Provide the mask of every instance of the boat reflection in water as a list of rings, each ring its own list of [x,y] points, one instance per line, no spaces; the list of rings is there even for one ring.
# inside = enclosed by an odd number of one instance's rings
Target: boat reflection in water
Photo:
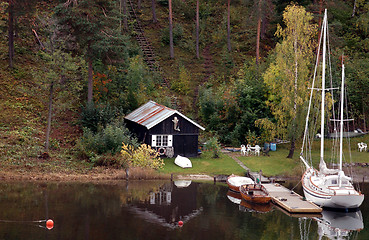
[[[269,202],[265,204],[259,204],[246,201],[242,199],[239,208],[239,210],[245,212],[249,212],[266,213],[271,211],[273,208],[273,204],[270,202]]]
[[[353,212],[339,212],[327,210],[323,210],[321,218],[313,218],[317,221],[318,227],[318,234],[320,240],[324,236],[330,239],[347,239],[351,238],[351,236],[356,234],[364,228],[362,214],[360,210]]]
[[[300,226],[300,231],[304,231],[300,234],[306,238],[302,239],[309,239],[305,236],[309,236],[311,222],[316,221],[317,223],[317,233],[320,239],[356,239],[357,235],[364,227],[362,214],[360,210],[347,212],[342,211],[324,210],[319,214],[314,216],[311,214],[290,214],[282,209],[275,207],[291,217],[299,218]],[[256,204],[243,200],[241,194],[230,190],[227,193],[227,198],[232,202],[239,205],[239,210],[243,212],[248,212],[267,213],[274,209],[272,203],[266,204]]]
[[[238,205],[239,205],[239,210],[243,212],[252,212],[265,213],[271,211],[273,207],[273,204],[270,202],[266,204],[259,204],[246,201],[242,199],[242,195],[231,190],[228,190],[227,194],[227,198],[232,202]]]
[[[228,190],[227,194],[227,198],[232,202],[238,205],[241,203],[242,197],[240,193],[239,192],[235,192],[231,190]]]

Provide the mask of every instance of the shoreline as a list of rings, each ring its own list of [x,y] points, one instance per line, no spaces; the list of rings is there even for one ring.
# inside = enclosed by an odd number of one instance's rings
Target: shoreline
[[[125,169],[107,169],[94,169],[86,173],[49,173],[33,171],[23,172],[22,173],[15,171],[0,171],[0,180],[5,181],[38,181],[43,182],[47,181],[64,182],[88,182],[111,181],[127,181]],[[179,180],[188,180],[211,181],[223,182],[228,175],[216,175],[212,176],[208,174],[180,174],[182,173],[174,174],[167,174],[141,175],[132,173],[128,180]],[[355,167],[351,169],[354,176],[354,182],[356,183],[369,182],[369,176],[367,176],[367,169],[363,167]],[[289,181],[287,180],[299,181],[302,176],[272,176],[267,178],[272,178],[278,181]]]

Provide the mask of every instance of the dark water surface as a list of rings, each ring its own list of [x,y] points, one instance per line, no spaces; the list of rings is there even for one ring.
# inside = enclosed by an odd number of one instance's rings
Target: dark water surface
[[[288,239],[341,239],[333,236],[339,236],[343,239],[369,239],[369,206],[367,198],[358,212],[348,213],[326,211],[319,217],[289,216],[274,206],[257,207],[248,205],[244,202],[237,204],[237,196],[228,192],[227,184],[221,183],[176,182],[150,181],[130,181],[129,183],[123,182],[99,183],[20,183],[6,182],[0,183],[0,239],[146,239]],[[54,228],[50,230],[45,228],[45,222],[32,222],[49,218],[54,220]],[[362,187],[363,193],[368,193],[369,185],[365,183]],[[178,226],[179,221],[183,221],[183,227]],[[287,184],[291,188],[295,183]]]

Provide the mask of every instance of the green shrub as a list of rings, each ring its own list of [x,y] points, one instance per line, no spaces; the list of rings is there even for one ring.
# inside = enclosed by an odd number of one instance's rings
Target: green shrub
[[[181,24],[175,24],[173,28],[173,42],[175,45],[178,44],[181,39],[182,39],[184,30]],[[169,31],[169,27],[165,27],[161,32],[161,39],[162,43],[168,45],[170,41]]]
[[[184,66],[180,66],[179,71],[179,77],[177,80],[173,81],[171,88],[177,92],[184,95],[188,95],[190,91],[191,75],[190,73]]]
[[[90,130],[95,133],[98,131],[98,126],[104,127],[108,124],[112,122],[113,120],[121,115],[122,115],[122,111],[116,107],[112,107],[108,104],[102,104],[95,106],[94,103],[87,103],[87,105],[82,109],[81,116],[81,124],[84,128],[88,128]]]
[[[125,159],[121,158],[119,154],[114,154],[114,155],[110,153],[108,153],[101,155],[97,155],[94,157],[92,162],[93,162],[95,166],[106,166],[116,168],[121,168],[125,169],[129,166],[129,162]]]
[[[249,129],[247,136],[246,137],[246,143],[251,145],[253,146],[259,144],[263,143],[262,142],[261,137],[257,136],[255,132],[251,132]]]
[[[206,143],[204,147],[206,151],[211,151],[212,153],[212,158],[219,158],[220,154],[221,147],[218,141],[217,137],[211,137]]]
[[[88,128],[84,128],[84,132],[83,136],[78,145],[81,152],[93,162],[96,163],[100,161],[101,155],[109,153],[109,154],[113,155],[119,152],[122,146],[122,142],[133,145],[134,146],[138,146],[137,139],[134,137],[132,135],[126,127],[118,124],[109,124],[102,130],[95,133]]]

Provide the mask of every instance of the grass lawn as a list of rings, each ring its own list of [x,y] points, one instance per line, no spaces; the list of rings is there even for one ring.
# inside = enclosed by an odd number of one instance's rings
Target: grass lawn
[[[165,173],[172,174],[170,173],[179,174],[206,174],[211,176],[224,174],[225,175],[235,174],[240,175],[244,175],[245,173],[244,169],[239,166],[231,157],[226,154],[221,154],[219,158],[212,158],[210,152],[205,152],[199,157],[190,159],[192,163],[193,167],[189,168],[183,169],[174,164],[174,158],[164,159],[165,165],[164,169],[160,170],[160,172]]]
[[[269,152],[271,157],[262,156],[238,157],[251,171],[257,171],[262,170],[265,176],[296,176],[301,175],[304,169],[299,158],[300,150],[300,146],[298,143],[295,150],[293,159],[286,158],[289,152],[289,147],[288,143],[283,145],[277,145],[277,151],[273,152]],[[351,152],[348,151],[348,145],[346,139],[344,143],[344,153],[343,158],[344,162],[363,163],[369,162],[369,152],[359,152],[357,148],[357,142],[364,142],[369,143],[369,135],[364,136],[350,139]],[[328,164],[334,159],[338,159],[338,153],[332,154],[332,149],[333,139],[327,139],[325,146],[325,160]],[[314,167],[318,167],[320,159],[320,140],[314,140],[313,149],[311,152]]]
[[[252,171],[257,172],[260,170],[262,170],[264,176],[292,176],[301,175],[302,171],[300,161],[298,158],[298,154],[295,154],[293,159],[285,158],[288,154],[288,149],[278,149],[274,152],[270,152],[270,156],[238,156],[238,160],[239,159]]]
[[[299,158],[300,150],[300,146],[297,144],[293,159],[286,158],[289,151],[289,144],[284,145],[277,145],[277,151],[273,152],[270,152],[270,156],[242,156],[238,153],[234,153],[247,167],[256,172],[262,170],[264,176],[300,176],[303,172],[303,166]],[[207,152],[203,152],[201,156],[197,158],[190,158],[194,167],[187,169],[183,169],[174,164],[174,159],[164,159],[165,167],[159,172],[170,174],[206,174],[211,176],[218,175],[229,175],[231,174],[244,175],[245,171],[227,154],[221,154],[218,159],[211,158],[211,153]],[[359,152],[357,149],[357,142],[364,142],[369,143],[369,135],[351,139],[351,162],[369,162],[369,152]],[[318,167],[320,151],[320,141],[316,140],[314,143],[312,153],[314,167]],[[325,159],[327,163],[329,163],[332,155],[331,147],[333,140],[329,139],[327,142],[325,152]],[[344,160],[349,163],[350,160],[350,155],[347,150],[347,146],[343,146],[346,148],[344,155]]]

